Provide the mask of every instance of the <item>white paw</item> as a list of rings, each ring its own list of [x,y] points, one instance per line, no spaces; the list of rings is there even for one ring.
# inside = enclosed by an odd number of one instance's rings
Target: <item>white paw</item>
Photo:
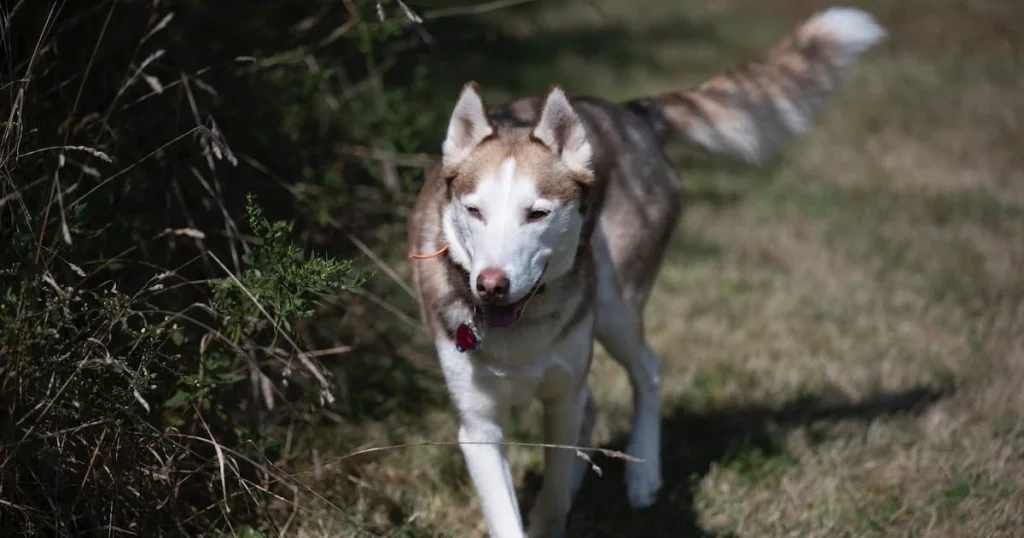
[[[660,454],[656,448],[652,449],[645,447],[629,447],[628,455],[645,460],[641,462],[626,462],[626,481],[628,501],[633,510],[649,507],[656,501],[658,493],[661,487],[661,477]]]

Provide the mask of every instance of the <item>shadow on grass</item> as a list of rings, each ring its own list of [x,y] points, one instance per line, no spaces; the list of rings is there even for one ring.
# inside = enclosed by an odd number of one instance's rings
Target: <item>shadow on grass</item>
[[[745,455],[755,454],[757,458],[785,458],[784,437],[787,432],[800,427],[851,420],[866,423],[886,415],[918,413],[948,394],[951,390],[929,387],[921,387],[904,391],[878,394],[860,401],[838,402],[824,396],[810,396],[796,399],[777,407],[751,405],[694,413],[678,407],[662,419],[663,487],[653,507],[633,512],[629,507],[625,496],[624,461],[599,455],[593,459],[602,469],[603,477],[589,471],[572,510],[567,537],[721,537],[735,535],[709,532],[700,526],[694,498],[694,484],[707,474],[715,463],[741,462]],[[532,505],[542,484],[538,470],[529,472],[525,480],[521,502],[525,514]],[[605,448],[624,451],[629,432],[624,432]],[[819,442],[825,439],[812,435],[812,442]],[[751,472],[756,477],[759,470],[752,467]]]

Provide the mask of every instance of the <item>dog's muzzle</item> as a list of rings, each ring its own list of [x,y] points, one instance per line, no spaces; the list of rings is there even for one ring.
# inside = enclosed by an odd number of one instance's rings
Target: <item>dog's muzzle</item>
[[[543,279],[544,273],[542,274],[535,284],[525,296],[519,300],[512,303],[504,304],[491,303],[479,305],[477,308],[478,312],[484,323],[490,327],[497,328],[506,328],[515,324],[520,318],[528,301],[543,291],[544,285],[541,283]]]

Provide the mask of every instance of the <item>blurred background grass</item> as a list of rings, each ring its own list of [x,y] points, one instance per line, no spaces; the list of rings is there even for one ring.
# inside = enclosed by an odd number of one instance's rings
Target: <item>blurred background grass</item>
[[[404,222],[425,168],[434,160],[456,91],[469,77],[481,83],[491,104],[560,83],[570,91],[619,99],[693,85],[767,48],[813,12],[831,5],[823,1],[551,0],[527,2],[135,1],[2,3],[0,173],[0,362],[0,528],[25,535],[482,536],[483,524],[457,446],[415,446],[345,457],[364,447],[455,440],[456,425],[404,279]],[[646,316],[651,342],[665,358],[664,490],[655,508],[638,514],[625,508],[621,463],[598,458],[604,476],[589,475],[571,519],[569,536],[1018,536],[1024,527],[1020,384],[1024,381],[1024,239],[1022,158],[1024,51],[1021,4],[1011,0],[857,0],[890,31],[889,41],[869,53],[812,133],[769,167],[754,169],[685,150],[673,152],[685,176],[688,207]],[[621,449],[632,403],[625,376],[599,353],[591,381],[602,409],[597,442]],[[513,446],[510,452],[525,509],[538,488],[541,451]],[[520,441],[539,441],[535,408],[512,427]]]

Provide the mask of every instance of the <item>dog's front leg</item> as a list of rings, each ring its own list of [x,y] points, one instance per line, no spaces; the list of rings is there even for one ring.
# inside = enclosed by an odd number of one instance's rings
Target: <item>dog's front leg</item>
[[[489,413],[478,413],[474,411],[464,412],[459,434],[459,440],[469,472],[480,501],[483,514],[486,521],[492,538],[523,538],[523,533],[518,503],[504,445],[504,438],[500,415],[496,416]]]
[[[504,444],[503,422],[508,410],[500,380],[479,376],[468,356],[457,351],[454,343],[442,338],[436,344],[447,385],[461,420],[458,438],[491,538],[524,538],[518,503]]]

